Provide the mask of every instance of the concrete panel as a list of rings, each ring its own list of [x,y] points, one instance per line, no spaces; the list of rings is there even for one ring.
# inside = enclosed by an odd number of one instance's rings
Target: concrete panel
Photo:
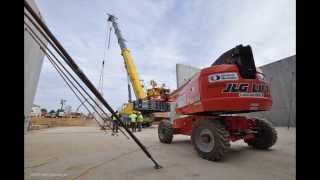
[[[267,80],[270,84],[270,88],[272,96],[273,102],[271,111],[266,112],[252,113],[252,115],[265,118],[272,122],[277,126],[296,126],[296,56],[294,55],[272,63],[260,67],[265,75]]]
[[[190,79],[193,75],[200,71],[200,69],[195,67],[190,66],[182,64],[176,64],[176,74],[177,84],[177,88],[181,87],[184,83]]]
[[[37,88],[39,78],[41,70],[44,54],[40,49],[40,48],[32,38],[30,34],[25,29],[24,34],[24,105],[25,127],[25,131],[27,127],[29,122],[29,116],[34,99]],[[30,5],[39,15],[40,13],[38,9],[34,0],[28,0],[28,1]],[[31,23],[28,23],[31,27],[32,27]],[[28,21],[25,17],[25,21],[26,21],[29,22]],[[36,34],[40,35],[39,33]]]

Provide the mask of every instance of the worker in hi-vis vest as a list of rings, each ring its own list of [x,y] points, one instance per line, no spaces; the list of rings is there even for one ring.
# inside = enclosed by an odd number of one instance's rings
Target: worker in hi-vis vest
[[[129,117],[131,121],[131,124],[132,132],[136,132],[136,124],[137,114],[136,116],[135,112],[134,112],[130,114]]]
[[[141,112],[138,112],[137,121],[138,131],[141,131],[142,127],[143,120],[143,116],[142,116]]]
[[[112,130],[113,133],[118,133],[119,126],[118,128],[119,124],[119,123],[117,119],[113,114],[111,117],[112,119],[113,124],[112,122],[113,125]],[[120,113],[117,111],[115,112],[118,117],[120,118]]]
[[[129,128],[130,120],[128,116],[129,115],[124,114],[120,117],[122,117],[122,120],[125,127]]]

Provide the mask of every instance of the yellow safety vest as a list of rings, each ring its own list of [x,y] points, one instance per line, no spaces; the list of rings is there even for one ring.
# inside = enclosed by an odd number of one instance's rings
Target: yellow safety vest
[[[112,120],[116,120],[118,119],[114,116],[112,116]],[[119,116],[119,114],[116,115]]]
[[[131,119],[131,122],[136,122],[137,115],[136,114],[132,114],[128,117]]]
[[[137,122],[143,122],[143,117],[140,113],[140,115],[138,115],[137,120]]]

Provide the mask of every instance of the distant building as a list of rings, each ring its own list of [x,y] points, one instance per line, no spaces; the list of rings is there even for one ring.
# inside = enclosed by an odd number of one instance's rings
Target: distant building
[[[33,104],[32,108],[31,109],[30,116],[33,117],[40,117],[41,115],[41,107],[38,105]]]
[[[72,106],[68,105],[67,106],[66,105],[64,109],[65,115],[70,115],[72,111]]]
[[[82,114],[78,112],[70,112],[68,115],[68,117],[77,118],[82,116]]]

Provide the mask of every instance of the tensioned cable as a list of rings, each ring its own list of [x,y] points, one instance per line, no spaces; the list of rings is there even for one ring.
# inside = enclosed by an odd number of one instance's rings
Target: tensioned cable
[[[42,30],[32,18],[25,12],[24,13],[24,14],[27,18],[33,25],[41,34],[50,44],[60,56],[69,66],[70,68],[75,66],[78,68],[76,69],[72,69],[76,72],[81,72],[81,69],[74,64],[71,63],[75,63],[70,61],[62,54],[62,53],[58,48],[52,41]],[[108,117],[107,113],[101,108],[98,104],[83,87],[70,73],[65,67],[55,56],[49,49],[47,49],[49,53],[55,57],[57,61],[66,71],[70,76],[77,84],[87,95],[95,104],[104,114]],[[30,29],[31,30],[32,30],[28,24],[26,23],[25,23]],[[44,44],[42,40],[38,39],[43,43],[41,44]]]
[[[102,65],[99,79],[98,88],[100,91],[100,93],[103,97],[103,93],[104,87],[103,89],[104,81],[104,67],[106,58],[106,54],[107,50],[109,52],[110,45],[110,41],[111,31],[112,29],[110,25],[109,35],[108,36],[108,31],[106,31],[106,37],[104,45],[103,54]],[[107,57],[109,54],[110,53],[107,53]],[[108,41],[108,45],[107,47],[107,43]],[[108,29],[107,27],[106,29]],[[109,36],[109,40],[108,38]]]
[[[83,72],[66,50],[65,50],[61,44],[51,32],[48,27],[44,24],[37,14],[31,7],[27,1],[25,0],[24,2],[24,6],[27,10],[32,16],[38,24],[41,27],[48,37],[50,37],[49,43],[55,48],[57,52],[62,54],[61,56],[71,69],[81,80],[91,92],[91,93],[95,95],[108,111],[118,120],[120,124],[133,139],[145,154],[154,164],[156,169],[162,168],[146,148],[134,134],[126,127],[125,127],[123,123],[113,109],[105,99],[104,99],[96,88],[88,78]]]
[[[43,51],[46,55],[49,60],[53,66],[57,71],[59,74],[63,79],[68,86],[76,96],[79,100],[81,103],[81,99],[80,98],[72,88],[65,78],[64,79],[63,75],[67,78],[66,74],[64,74],[64,72],[60,69],[59,68],[52,58],[43,50]],[[84,102],[86,102],[90,105],[95,112],[103,119],[102,115],[99,113],[97,111],[91,103],[87,101]],[[102,126],[96,118],[94,118],[96,122],[99,126],[101,128],[105,131],[106,134],[107,132],[103,125]],[[92,114],[88,107],[84,104],[83,105],[90,114]],[[124,135],[129,139],[129,138],[119,127],[120,132]],[[111,128],[108,124],[104,124],[108,127]],[[69,79],[68,79],[69,81],[71,80]],[[59,72],[60,71],[62,72]]]
[[[44,50],[43,45],[44,44],[40,44],[39,39],[39,38],[31,28],[27,25],[26,31],[28,32],[33,39],[40,47],[40,48],[45,55],[46,55],[48,59],[59,74],[67,84],[75,95],[79,98],[80,102],[82,101],[80,97],[78,95],[70,85],[65,78],[69,79],[68,80],[73,86],[80,94],[84,99],[83,103],[84,102],[88,102],[90,104],[85,97],[80,91],[72,82],[63,71],[54,61],[50,55]],[[55,56],[53,57],[56,59],[58,59]],[[46,47],[45,47],[46,49],[48,48]],[[97,124],[100,125],[100,123]]]
[[[111,28],[110,26],[109,37],[109,41],[108,41],[108,31],[106,31],[106,36],[104,46],[103,53],[104,51],[103,55],[102,64],[100,74],[99,80],[98,87],[99,90],[101,95],[103,96],[103,92],[104,78],[104,68],[106,56],[106,51],[109,50],[110,44],[110,36],[111,32]],[[106,49],[107,45],[107,42],[109,42],[109,43],[108,44],[108,49]]]
[[[92,104],[88,101],[87,100],[84,96],[80,91],[80,90],[76,88],[74,84],[72,82],[63,71],[54,61],[50,55],[43,49],[43,43],[42,45],[36,40],[34,36],[37,36],[34,32],[29,32],[33,30],[27,25],[28,29],[26,29],[31,36],[36,42],[40,47],[41,49],[45,54],[48,58],[48,59],[59,74],[63,79],[68,86],[76,96],[79,100],[80,102],[82,101],[81,99],[74,90],[68,82],[68,80],[81,95],[85,100],[83,101],[86,102],[87,102],[99,116],[103,119],[103,118],[100,113],[97,112],[97,111]],[[84,106],[87,110],[90,114],[91,112],[85,104],[84,105]],[[98,125],[104,129],[102,125],[95,119]],[[119,130],[129,139],[127,135],[120,129]],[[36,38],[39,40],[40,40],[39,37]],[[45,48],[48,50],[48,49],[46,46]],[[110,129],[111,127],[107,125]],[[58,59],[55,56],[56,60]]]
[[[51,50],[47,49],[49,53],[57,59],[57,61],[70,76],[77,84],[87,95],[95,104],[104,114],[108,117],[107,113],[102,109],[99,105],[83,87],[74,77],[66,68],[56,57],[52,52]],[[27,14],[25,14],[29,20],[34,26],[51,45],[56,51],[60,56],[61,57],[66,61],[67,61],[60,51],[54,45],[50,40],[42,31],[33,21]],[[32,31],[31,27],[26,23],[24,24]],[[39,37],[39,41],[43,43],[41,44],[46,44],[40,39]],[[79,68],[78,71],[81,71]]]
[[[110,48],[110,44],[111,32],[112,28],[110,25],[109,31],[109,33],[107,28],[105,43],[104,44],[104,46],[102,64],[101,72],[99,82],[99,86],[101,94],[103,95],[103,91],[104,75],[104,67],[106,59],[106,56],[108,56],[107,59],[109,54],[109,53],[106,54],[107,51],[108,53]],[[108,42],[108,46],[107,44]]]
[[[68,74],[82,89],[96,105],[97,105],[96,101],[94,101],[92,97],[87,93],[81,85],[73,76],[66,68],[58,59],[52,52],[50,49],[46,48],[46,49],[56,60],[60,65],[60,66],[64,68],[64,69]],[[33,34],[33,35],[37,37],[38,41],[40,41],[42,45],[42,47],[46,47],[44,42],[37,36],[30,26],[26,23],[25,24]],[[99,106],[97,106],[100,110],[102,110],[103,113],[108,117],[108,116],[104,110]],[[73,83],[72,83],[79,93],[81,93],[76,87]],[[85,97],[84,95],[81,96]]]

